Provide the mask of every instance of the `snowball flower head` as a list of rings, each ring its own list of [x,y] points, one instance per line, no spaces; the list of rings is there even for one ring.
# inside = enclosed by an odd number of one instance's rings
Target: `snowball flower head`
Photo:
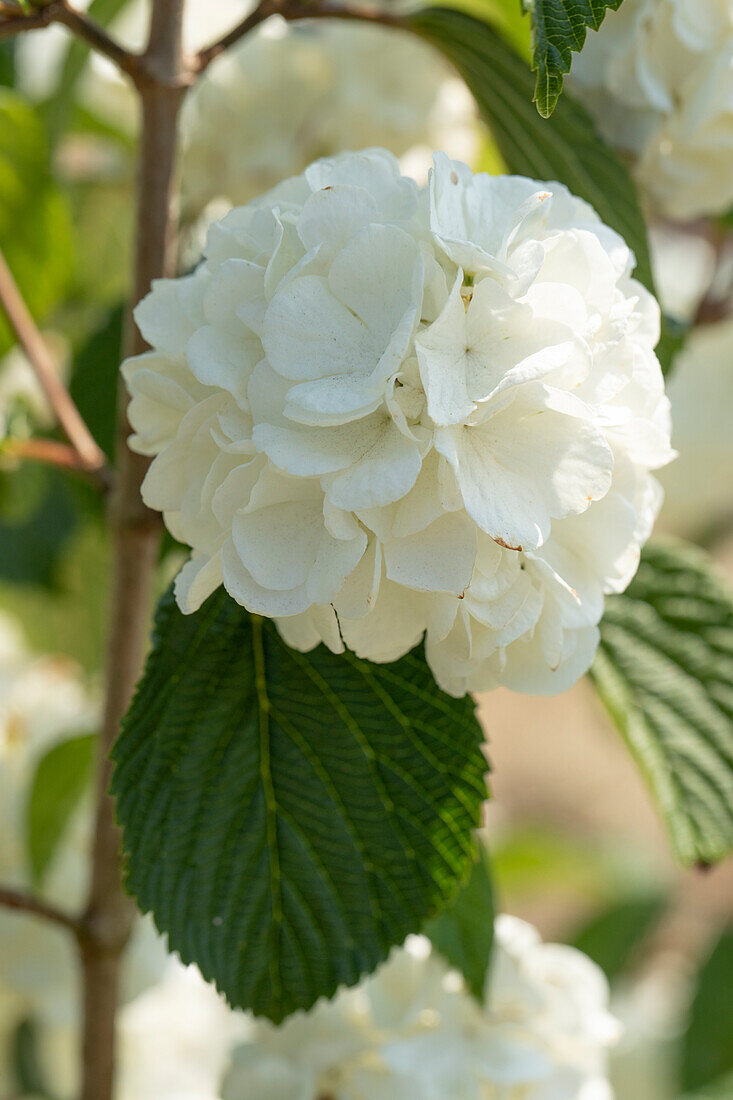
[[[574,60],[568,86],[577,88],[605,135],[619,148],[635,157],[637,179],[653,205],[669,218],[683,220],[726,212],[733,203],[733,0],[625,0],[617,12],[608,12],[598,33],[589,34],[584,50]]]
[[[374,150],[321,161],[258,201],[233,211],[210,229],[204,261],[191,277],[157,283],[135,314],[152,350],[125,363],[134,449],[155,457],[142,487],[147,504],[162,511],[170,531],[194,551],[175,584],[181,610],[192,612],[220,584],[248,610],[275,618],[287,643],[305,651],[321,641],[378,662],[394,660],[426,637],[428,659],[440,684],[454,695],[502,684],[539,694],[564,690],[588,667],[595,651],[604,595],[628,585],[660,500],[650,471],[670,458],[668,408],[654,347],[659,333],[658,306],[630,274],[635,260],[622,240],[562,186],[516,177],[474,176],[466,166],[438,153],[427,190],[402,176],[392,155]]]
[[[321,1002],[307,1014],[298,1014],[279,1028],[257,1020],[250,1041],[238,1051],[223,1093],[226,1099],[245,1095],[251,1100],[316,1100],[323,1095],[339,1100],[479,1100],[491,1096],[532,1100],[612,1100],[606,1074],[607,1051],[617,1036],[617,1025],[608,1012],[608,987],[602,972],[585,956],[571,948],[542,943],[531,925],[504,915],[497,920],[495,948],[483,1006],[479,1004],[423,937],[410,937],[404,948],[396,949],[384,966],[354,989],[342,991],[332,1002]]]

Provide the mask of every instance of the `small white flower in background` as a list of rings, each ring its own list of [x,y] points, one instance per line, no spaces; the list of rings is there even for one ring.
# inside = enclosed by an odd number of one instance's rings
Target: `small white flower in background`
[[[733,317],[716,324],[699,327],[690,334],[683,349],[675,359],[668,389],[673,411],[673,439],[681,457],[662,475],[666,499],[660,520],[666,528],[686,537],[699,536],[716,525],[733,520],[733,441],[731,437],[731,420],[733,416]]]
[[[121,1009],[118,1020],[118,1077],[114,1100],[216,1100],[220,1095],[220,1086],[230,1061],[233,1047],[250,1036],[253,1024],[246,1014],[231,1011],[215,989],[204,981],[196,967],[185,967],[172,955],[160,981]]]
[[[37,101],[42,101],[52,95],[59,79],[70,39],[66,29],[56,24],[30,35],[19,36],[16,46],[17,85],[20,92]],[[79,100],[116,128],[130,131],[138,125],[138,112],[135,95],[129,83],[110,60],[93,51],[80,78]],[[187,0],[184,10],[183,35],[185,49],[191,52],[201,48],[225,33],[243,18],[255,5],[245,0]],[[128,49],[141,52],[145,47],[152,7],[151,0],[132,0],[124,5],[108,27],[115,39]],[[92,0],[77,0],[75,7],[86,10]]]
[[[610,1076],[615,1093],[622,1100],[669,1100],[678,1093],[680,1042],[687,1022],[693,987],[685,960],[672,953],[663,953],[650,962],[645,960],[644,973],[631,979],[625,978],[614,983],[610,1007],[622,1024],[622,1037],[612,1052],[610,1063]]]
[[[477,153],[478,135],[475,105],[463,82],[452,76],[434,49],[414,38],[383,27],[338,24],[290,25],[274,20],[215,62],[185,104],[182,123],[183,139],[182,199],[184,211],[199,211],[211,200],[221,195],[234,204],[243,204],[289,176],[302,172],[315,157],[376,144],[405,159],[411,174],[427,176],[432,148],[446,146],[452,154],[469,160]]]
[[[598,33],[589,34],[583,51],[575,56],[567,87],[576,90],[609,141],[634,158],[637,179],[655,210],[677,221],[724,213],[733,205],[733,0],[625,0],[617,12],[608,12]]]
[[[0,360],[0,440],[9,436],[27,436],[36,428],[48,428],[54,423],[54,417],[39,381],[23,351],[17,345]],[[66,342],[54,334],[48,334],[45,339],[46,345],[59,371],[63,376],[68,350]]]
[[[131,394],[132,448],[155,457],[142,489],[148,505],[163,512],[170,531],[194,551],[175,584],[180,608],[193,612],[220,583],[248,610],[275,618],[288,644],[306,650],[323,641],[375,661],[393,661],[426,635],[428,660],[442,688],[454,694],[502,685],[543,695],[567,689],[588,667],[596,649],[604,593],[622,591],[632,577],[661,500],[650,471],[670,459],[668,404],[654,347],[659,335],[659,306],[630,274],[635,260],[622,240],[562,186],[515,177],[473,176],[466,166],[437,153],[429,189],[420,189],[384,150],[321,160],[258,201],[233,211],[210,229],[203,263],[191,277],[159,281],[136,311],[138,325],[153,349],[122,366]]]
[[[700,232],[669,223],[657,223],[649,228],[649,242],[656,289],[663,314],[685,325],[692,324],[700,304],[712,290],[718,275],[724,275],[721,262],[711,241]]]
[[[409,34],[374,25],[331,23],[290,24],[273,17],[234,48],[216,59],[185,101],[182,117],[182,204],[185,221],[210,220],[208,205],[223,197],[231,204],[245,203],[287,177],[299,173],[317,157],[372,145],[383,146],[404,159],[407,172],[425,179],[433,148],[445,148],[451,155],[470,161],[477,155],[480,135],[476,106],[463,81],[454,75],[435,49]],[[77,90],[81,103],[114,126],[131,132],[139,122],[133,89],[109,61],[93,53]],[[52,94],[67,38],[54,26],[19,42],[18,70],[21,89],[36,100]],[[254,5],[247,0],[187,0],[183,35],[187,50],[200,49],[240,21]],[[111,27],[116,39],[135,51],[144,48],[150,4],[137,0],[126,5]]]
[[[379,1100],[478,1100],[489,1095],[526,1100],[612,1100],[607,1077],[607,1052],[618,1037],[618,1026],[608,1011],[609,992],[604,976],[589,959],[572,948],[543,944],[534,928],[516,918],[501,916],[496,920],[496,937],[484,1008],[480,1006],[423,937],[412,937],[372,976],[353,989],[340,992],[332,1002],[321,1002],[307,1014],[297,1014],[278,1028],[256,1020],[250,1040],[238,1050],[223,1091],[225,1100],[246,1096],[250,1100]]]
[[[36,770],[44,755],[61,742],[99,728],[99,710],[73,662],[63,657],[34,657],[28,653],[15,623],[4,615],[0,616],[0,881],[5,886],[40,893],[43,898],[69,912],[79,911],[85,899],[92,820],[90,798],[84,798],[66,828],[39,887],[32,879],[28,846],[27,807]],[[78,985],[77,962],[73,944],[64,930],[25,913],[0,908],[0,1096],[12,1095],[14,1082],[8,1080],[12,1065],[11,1048],[19,1024],[30,1016],[38,1023],[56,1095],[74,1095],[77,1089]],[[137,925],[123,973],[125,998],[131,998],[159,977],[165,950],[150,921],[146,919]]]

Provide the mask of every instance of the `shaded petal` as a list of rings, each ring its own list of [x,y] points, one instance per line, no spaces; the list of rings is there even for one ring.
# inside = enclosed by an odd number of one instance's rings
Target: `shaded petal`
[[[385,417],[376,417],[361,437],[357,436],[361,454],[342,472],[323,477],[323,486],[331,503],[347,511],[372,508],[388,504],[403,497],[414,485],[421,468],[421,452],[417,444],[399,432],[391,420]]]
[[[137,325],[144,338],[153,348],[175,354],[183,353],[189,338],[198,327],[204,324],[203,299],[210,277],[209,273],[203,266],[191,275],[177,279],[158,279],[153,281],[151,290],[134,309],[134,317]]]
[[[246,339],[242,334],[235,336],[221,329],[208,325],[198,329],[191,338],[187,346],[187,358],[192,372],[202,385],[222,388],[232,395],[240,408],[248,410],[247,387],[251,373],[261,357],[261,345],[258,339]]]
[[[177,603],[183,614],[190,614],[198,610],[204,602],[222,582],[221,555],[217,553],[212,557],[195,553],[176,576],[174,588]]]
[[[451,513],[441,517],[417,534],[405,538],[389,540],[383,545],[387,577],[401,585],[425,591],[443,591],[462,597],[472,577],[476,552],[477,535],[474,523],[464,513]]]

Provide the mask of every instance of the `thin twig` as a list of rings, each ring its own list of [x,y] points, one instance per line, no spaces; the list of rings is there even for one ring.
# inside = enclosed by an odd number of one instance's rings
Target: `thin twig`
[[[42,11],[23,16],[8,15],[7,17],[0,18],[0,41],[11,38],[24,32],[47,27],[54,20]],[[1,14],[5,16],[5,11]]]
[[[84,40],[97,52],[112,60],[121,71],[129,75],[136,83],[150,78],[142,56],[126,49],[113,39],[102,27],[83,12],[76,9],[66,0],[53,0],[41,7],[34,7],[28,14],[22,14],[19,7],[10,5],[4,0],[0,5],[0,33],[0,40],[22,33],[46,27],[53,23],[59,23],[65,26],[73,33]]]
[[[99,24],[92,20],[84,13],[74,8],[65,0],[57,0],[57,21],[67,27],[70,31],[83,39],[97,52],[114,62],[121,71],[126,73],[135,81],[147,76],[143,60],[141,56],[123,47],[110,36]]]
[[[0,887],[0,905],[9,908],[33,914],[63,927],[72,932],[78,937],[84,936],[83,926],[80,920],[35,896],[12,888]]]
[[[10,437],[0,442],[0,457],[7,456],[11,458],[36,462],[54,466],[69,471],[96,482],[106,491],[112,487],[112,471],[106,468],[91,470],[80,460],[77,450],[69,444],[50,439],[37,437],[25,438]]]
[[[33,370],[60,424],[76,453],[81,467],[91,473],[102,473],[106,468],[106,458],[94,439],[72,398],[59,377],[42,336],[35,323],[22,296],[3,254],[0,249],[0,304],[4,309],[11,327],[25,352]]]
[[[261,0],[260,4],[245,18],[223,37],[201,50],[194,58],[193,65],[195,73],[201,73],[220,55],[273,15],[278,15],[288,21],[329,18],[363,21],[397,27],[405,25],[403,18],[370,5],[349,6],[327,0]]]

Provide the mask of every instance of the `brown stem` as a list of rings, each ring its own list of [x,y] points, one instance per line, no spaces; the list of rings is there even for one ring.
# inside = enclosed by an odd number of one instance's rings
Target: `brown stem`
[[[200,51],[194,59],[193,68],[196,73],[202,73],[211,62],[272,15],[277,14],[289,22],[307,19],[331,18],[364,21],[392,26],[403,26],[405,21],[400,17],[370,5],[347,6],[330,0],[261,0],[260,4],[245,18],[223,37]]]
[[[11,12],[6,5],[0,13],[3,17],[0,21],[0,41],[24,32],[45,27],[55,21],[55,15],[50,5],[45,8],[25,14],[15,14],[21,10],[16,8]]]
[[[0,446],[0,455],[6,455],[12,458],[34,461],[55,466],[76,473],[93,480],[104,490],[110,489],[112,475],[105,470],[91,470],[80,460],[76,449],[67,444],[50,439],[34,437],[25,439],[11,438],[4,440]]]
[[[32,367],[61,426],[78,456],[80,465],[88,471],[102,471],[106,466],[106,460],[60,378],[42,337],[27,307],[1,250],[0,251],[0,303],[4,309],[11,327],[25,352]]]
[[[80,922],[73,916],[61,910],[30,894],[10,888],[0,887],[0,905],[23,912],[33,914],[67,929],[71,931],[78,936],[83,934]]]
[[[109,789],[111,770],[109,752],[139,676],[148,637],[154,572],[159,542],[159,518],[143,505],[139,489],[149,461],[127,449],[126,394],[122,401],[118,440],[119,462],[118,484],[110,505],[110,520],[114,541],[114,572],[108,656],[108,686],[97,782],[97,814],[91,887],[85,920],[89,934],[81,949],[84,992],[83,1077],[82,1100],[110,1100],[113,1082],[115,1013],[118,1000],[120,960],[132,926],[132,905],[122,887],[120,839]],[[143,119],[138,186],[137,250],[133,290],[134,303],[147,293],[154,278],[173,273],[173,226],[171,207],[178,115],[182,94],[182,0],[155,0],[146,60],[157,79],[140,86]],[[147,346],[128,319],[127,352],[133,355]]]

